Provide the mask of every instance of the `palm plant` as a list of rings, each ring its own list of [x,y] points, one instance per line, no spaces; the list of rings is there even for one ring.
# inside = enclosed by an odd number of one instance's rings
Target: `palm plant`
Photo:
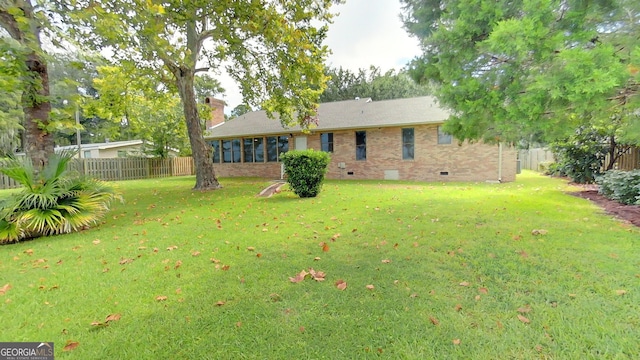
[[[73,157],[73,152],[51,155],[47,166],[37,173],[29,161],[10,158],[2,160],[1,172],[15,180],[23,186],[22,190],[0,204],[0,243],[16,242],[24,239],[72,232],[96,224],[108,210],[112,201],[121,198],[114,188],[101,181],[80,176],[69,172],[66,167]]]

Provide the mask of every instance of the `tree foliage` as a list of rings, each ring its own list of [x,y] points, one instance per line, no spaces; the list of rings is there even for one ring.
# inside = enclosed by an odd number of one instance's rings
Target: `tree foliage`
[[[445,126],[445,130],[460,139],[516,142],[524,136],[547,140],[567,137],[579,127],[606,124],[617,118],[617,134],[625,134],[625,142],[640,143],[640,120],[638,116],[640,49],[637,40],[640,33],[640,3],[633,0],[528,0],[506,1],[474,0],[402,0],[405,26],[408,31],[422,40],[424,54],[410,64],[410,72],[418,81],[435,83],[440,102],[453,110],[453,115]]]
[[[357,97],[362,98],[371,98],[374,100],[384,100],[413,97],[427,95],[429,91],[428,87],[418,84],[410,78],[406,72],[402,72],[397,73],[392,69],[383,74],[379,67],[371,66],[368,71],[365,69],[360,69],[355,73],[341,67],[337,68],[328,68],[324,71],[330,79],[327,84],[327,87],[320,98],[320,102],[328,102],[346,100],[351,100]]]
[[[70,1],[60,0],[55,2],[66,22],[72,27],[75,37],[100,49],[111,49],[114,60],[133,60],[138,68],[145,68],[161,77],[167,86],[176,88],[182,103],[196,169],[196,189],[214,189],[220,186],[215,175],[210,149],[203,139],[194,87],[195,75],[198,71],[219,70],[222,66],[239,84],[246,103],[262,107],[272,118],[277,113],[284,124],[299,123],[306,127],[315,117],[318,98],[325,86],[326,79],[322,65],[328,51],[322,44],[327,29],[326,25],[332,16],[329,9],[334,0],[287,0],[275,2],[262,0],[224,1],[145,1],[139,0],[103,1]]]
[[[86,116],[102,119],[101,133],[95,135],[112,141],[140,139],[148,141],[147,151],[149,155],[166,158],[170,149],[178,149],[183,155],[190,154],[189,144],[184,116],[180,106],[180,100],[178,96],[164,87],[155,76],[136,72],[137,68],[126,62],[118,66],[105,65],[97,68],[98,74],[93,83],[97,96],[84,104],[83,109]]]

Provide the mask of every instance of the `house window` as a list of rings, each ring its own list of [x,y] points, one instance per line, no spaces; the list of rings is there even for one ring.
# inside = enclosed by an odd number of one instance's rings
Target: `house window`
[[[441,125],[437,127],[438,139],[438,144],[451,144],[452,142],[452,137],[451,135],[444,132]]]
[[[279,161],[280,155],[287,152],[289,149],[289,140],[287,136],[280,136],[276,137],[266,137],[267,159],[268,162],[272,162]]]
[[[232,163],[240,162],[241,154],[241,146],[240,139],[234,139],[230,140],[222,140],[222,159],[224,163]]]
[[[220,141],[216,140],[214,141],[211,142],[211,143],[213,150],[213,162],[216,163],[220,163]]]
[[[366,160],[366,131],[357,131],[355,132],[356,148],[356,160]]]
[[[402,156],[403,160],[413,160],[414,158],[415,139],[414,136],[414,128],[402,128]]]
[[[264,162],[264,139],[262,138],[254,138],[253,140],[254,152],[254,161],[257,162]]]
[[[90,150],[86,150],[85,152],[84,150],[84,158],[92,158],[92,155]]]
[[[243,139],[244,147],[244,157],[243,162],[247,163],[248,162],[254,162],[254,152],[253,139],[251,138],[245,138]]]
[[[117,150],[117,157],[119,158],[123,158],[127,157],[127,151],[125,150]]]
[[[333,152],[333,133],[322,133],[321,135],[320,133],[321,147],[321,151],[329,152]]]
[[[233,163],[237,163],[241,162],[241,140],[239,139],[233,139],[232,142],[232,149]]]
[[[267,161],[270,162],[276,162],[278,157],[277,154],[277,137],[268,137],[266,138],[267,156]]]
[[[264,162],[264,155],[263,138],[243,138],[244,152],[244,162]]]
[[[279,136],[278,139],[278,162],[280,159],[280,155],[284,154],[284,153],[288,152],[289,148],[289,140],[287,136]]]

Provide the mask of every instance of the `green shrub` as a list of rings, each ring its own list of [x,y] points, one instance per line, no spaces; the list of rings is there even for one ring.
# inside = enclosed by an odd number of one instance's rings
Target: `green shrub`
[[[599,193],[610,199],[617,201],[623,204],[640,204],[640,170],[627,171],[611,170],[596,178],[596,182],[599,186]]]
[[[294,193],[303,198],[317,196],[320,190],[326,174],[330,160],[330,156],[327,152],[317,151],[310,149],[308,150],[296,150],[287,152],[281,156],[288,179],[287,180]]]
[[[21,240],[76,231],[94,224],[108,211],[111,201],[121,198],[113,188],[104,182],[78,176],[72,176],[66,170],[68,162],[72,159],[73,152],[60,155],[52,155],[47,166],[40,172],[36,172],[28,160],[6,159],[1,161],[0,172],[19,182],[24,187],[19,191],[0,203],[0,244],[5,243],[17,242]]]
[[[603,164],[607,151],[606,136],[600,131],[590,128],[578,128],[574,134],[567,138],[550,144],[551,149],[555,155],[557,162],[556,174],[563,174],[569,177],[576,183],[593,183],[596,177],[600,175]]]

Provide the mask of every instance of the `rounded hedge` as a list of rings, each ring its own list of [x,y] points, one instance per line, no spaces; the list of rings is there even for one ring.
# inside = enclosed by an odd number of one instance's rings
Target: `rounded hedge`
[[[297,150],[289,151],[281,155],[281,159],[283,162],[287,180],[294,193],[303,198],[312,197],[316,197],[320,191],[330,162],[330,156],[328,152],[310,150]]]

